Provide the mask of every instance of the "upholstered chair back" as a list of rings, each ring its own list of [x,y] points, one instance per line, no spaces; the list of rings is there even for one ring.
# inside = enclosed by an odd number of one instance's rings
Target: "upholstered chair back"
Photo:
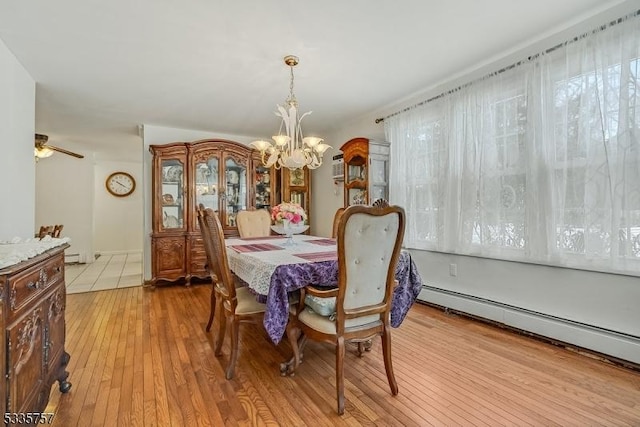
[[[346,328],[353,327],[379,321],[388,322],[392,294],[395,281],[395,270],[400,253],[404,234],[405,214],[401,207],[388,205],[383,207],[358,205],[347,208],[342,216],[338,228],[338,261],[339,265],[338,284],[339,289],[336,306],[337,322],[336,327],[340,328],[342,316]],[[358,315],[356,311],[364,315]]]
[[[260,210],[248,211],[239,211],[236,217],[236,222],[240,236],[241,238],[260,237],[270,236],[271,231],[271,217],[269,212],[265,209],[258,209]]]

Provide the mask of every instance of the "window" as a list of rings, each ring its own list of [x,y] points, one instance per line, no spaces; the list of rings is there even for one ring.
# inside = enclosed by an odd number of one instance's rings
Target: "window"
[[[408,220],[405,241],[407,247],[640,275],[640,55],[640,18],[635,15],[554,49],[531,60],[473,82],[418,106],[385,119],[385,130],[391,143],[391,202],[405,206]]]

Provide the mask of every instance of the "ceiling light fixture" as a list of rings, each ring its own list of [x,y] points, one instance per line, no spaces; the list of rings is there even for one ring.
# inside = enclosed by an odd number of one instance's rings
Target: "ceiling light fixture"
[[[322,164],[323,153],[331,146],[322,143],[323,139],[318,137],[304,137],[302,132],[301,123],[303,118],[312,112],[307,112],[298,117],[298,102],[293,92],[294,84],[293,67],[299,63],[298,57],[291,55],[284,57],[285,64],[290,67],[290,92],[284,106],[278,105],[275,115],[282,118],[278,135],[272,136],[273,142],[262,140],[254,141],[250,144],[262,154],[262,163],[267,167],[273,166],[277,169],[284,167],[291,169],[298,169],[306,167],[313,170]]]
[[[47,147],[43,147],[41,148],[34,148],[34,152],[36,159],[45,158],[47,158],[54,154],[54,150],[51,149]]]

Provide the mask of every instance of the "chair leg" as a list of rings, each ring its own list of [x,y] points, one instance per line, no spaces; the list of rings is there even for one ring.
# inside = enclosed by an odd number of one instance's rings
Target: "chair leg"
[[[218,303],[219,320],[218,331],[215,338],[215,342],[214,355],[219,357],[222,353],[222,347],[226,333],[226,317],[227,315],[226,310],[222,310],[221,304]]]
[[[391,334],[389,329],[385,326],[382,336],[382,341],[383,353],[385,368],[392,395],[398,395],[398,388],[393,371],[391,349]]]
[[[229,319],[230,320],[231,346],[230,360],[229,361],[226,373],[226,379],[229,380],[233,378],[235,365],[237,360],[239,347],[239,321],[235,315],[231,315]]]
[[[216,309],[216,305],[217,301],[216,295],[215,284],[212,285],[211,297],[211,301],[210,314],[208,322],[206,327],[206,331],[209,332],[211,328],[213,322]]]
[[[300,331],[297,327],[293,326],[293,321],[290,319],[286,327],[286,334],[292,350],[293,355],[288,361],[281,363],[280,368],[281,377],[286,375],[295,376],[295,370],[299,363],[299,358],[298,339]]]
[[[344,414],[345,399],[344,396],[344,369],[345,347],[344,337],[338,337],[336,344],[336,386],[337,392],[338,414],[340,415]]]
[[[280,370],[282,376],[291,375],[289,376],[294,376],[296,371],[302,360],[302,351],[301,351],[306,343],[306,337],[302,332],[300,328],[292,325],[292,321],[290,319],[286,329],[287,336],[292,349],[293,355],[288,361],[281,363]]]

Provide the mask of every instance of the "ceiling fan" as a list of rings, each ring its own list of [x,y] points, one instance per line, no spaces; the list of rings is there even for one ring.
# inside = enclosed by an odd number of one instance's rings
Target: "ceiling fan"
[[[80,154],[69,151],[62,148],[50,145],[45,145],[48,140],[48,136],[43,134],[35,134],[35,152],[36,159],[50,157],[53,153],[55,151],[69,155],[78,158],[84,158],[84,156]]]

